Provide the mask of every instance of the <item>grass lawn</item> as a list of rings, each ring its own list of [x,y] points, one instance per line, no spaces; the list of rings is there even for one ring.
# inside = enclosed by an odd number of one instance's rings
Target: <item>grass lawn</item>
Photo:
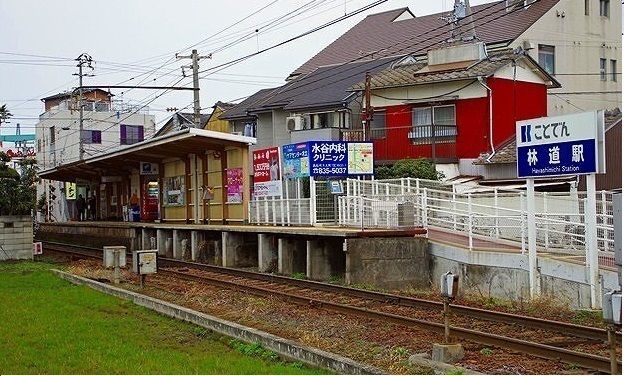
[[[275,354],[255,346],[232,341],[199,327],[162,316],[126,301],[80,286],[73,285],[55,276],[48,269],[53,266],[43,263],[24,262],[20,263],[0,263],[0,374],[232,374],[317,374],[323,371],[306,368],[297,363],[285,363],[276,359]]]

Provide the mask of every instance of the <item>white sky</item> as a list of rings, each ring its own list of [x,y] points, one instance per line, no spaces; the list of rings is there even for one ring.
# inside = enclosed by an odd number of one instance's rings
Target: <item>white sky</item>
[[[200,69],[205,69],[248,54],[282,41],[342,15],[373,2],[372,0],[316,0],[309,10],[289,20],[283,16],[312,0],[262,0],[254,1],[228,0],[120,0],[98,1],[62,0],[48,1],[24,0],[0,0],[0,104],[6,104],[15,117],[0,130],[4,134],[13,134],[15,123],[21,123],[22,133],[33,133],[37,118],[43,111],[42,97],[71,89],[77,85],[75,62],[71,60],[86,51],[96,62],[95,77],[85,78],[84,85],[116,84],[162,65],[169,59],[173,59],[160,72],[165,73],[183,65],[191,64],[189,60],[174,61],[174,52],[189,53],[185,48],[205,39],[269,4],[265,9],[197,47],[201,55],[213,52],[213,59],[200,61]],[[342,22],[231,67],[200,81],[201,108],[212,106],[217,100],[228,101],[250,95],[262,88],[281,85],[287,75],[369,14],[408,6],[416,16],[452,9],[453,0],[390,0],[385,3]],[[150,114],[155,114],[158,128],[172,114],[165,111],[167,107],[185,108],[192,113],[192,91],[172,91],[150,103]],[[179,68],[169,74],[143,75],[124,84],[135,85],[147,78],[141,85],[169,85],[181,72]],[[138,102],[162,92],[133,89],[121,95],[121,90],[111,90],[120,99]],[[217,49],[259,27],[259,34],[221,51]],[[262,24],[276,19],[281,23],[263,32]],[[50,56],[42,58],[12,54],[26,54]],[[489,2],[485,0],[472,0],[471,5]],[[181,83],[190,85],[190,78]],[[141,65],[129,67],[118,64]],[[65,58],[61,60],[48,57]]]

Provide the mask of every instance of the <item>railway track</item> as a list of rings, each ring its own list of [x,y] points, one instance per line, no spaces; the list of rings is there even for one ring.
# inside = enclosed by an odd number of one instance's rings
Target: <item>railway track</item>
[[[188,281],[199,282],[265,297],[278,297],[286,301],[305,306],[312,306],[346,314],[372,319],[404,326],[420,328],[440,334],[444,333],[444,327],[441,322],[429,319],[415,318],[413,309],[441,312],[442,304],[438,302],[384,293],[367,291],[323,283],[220,267],[164,258],[159,258],[159,274]],[[451,326],[451,336],[460,339],[485,345],[503,348],[543,358],[560,361],[604,372],[610,372],[610,362],[609,358],[565,348],[492,333],[500,323],[558,333],[566,337],[564,345],[574,336],[577,340],[581,338],[588,343],[604,342],[608,338],[605,330],[555,321],[491,311],[453,304],[452,310],[458,317],[465,316],[475,319],[490,321],[494,326],[476,329],[456,326]],[[97,253],[100,249],[57,243],[45,242],[45,248],[82,257],[101,258]],[[393,313],[392,309],[401,310],[397,308],[409,309],[398,314]],[[617,364],[621,371],[621,363]]]

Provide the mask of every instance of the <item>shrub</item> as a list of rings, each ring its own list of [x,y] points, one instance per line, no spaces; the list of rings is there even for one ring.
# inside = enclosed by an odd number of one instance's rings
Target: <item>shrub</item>
[[[415,178],[437,180],[444,178],[444,174],[440,172],[436,171],[434,162],[424,158],[420,158],[418,159],[406,159],[398,161],[392,165],[387,165],[377,166],[375,170],[375,177],[378,179]]]

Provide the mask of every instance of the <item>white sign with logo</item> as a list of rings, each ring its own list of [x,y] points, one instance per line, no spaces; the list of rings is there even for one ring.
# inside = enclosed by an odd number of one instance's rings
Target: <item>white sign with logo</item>
[[[545,117],[516,122],[517,167],[518,177],[522,178],[587,174],[604,172],[605,161],[604,142],[604,114],[601,110],[553,117]]]
[[[155,175],[159,173],[159,167],[157,163],[144,162],[140,162],[140,175]]]

